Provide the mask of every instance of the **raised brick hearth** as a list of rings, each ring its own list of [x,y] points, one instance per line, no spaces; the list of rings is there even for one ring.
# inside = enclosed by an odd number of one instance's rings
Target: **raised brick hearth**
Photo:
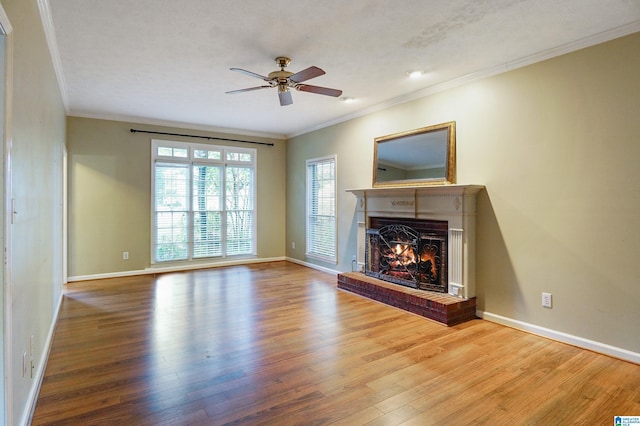
[[[463,299],[446,294],[420,290],[387,282],[355,272],[338,273],[338,288],[352,292],[363,296],[428,318],[449,326],[455,325],[475,318],[476,306],[476,298]]]

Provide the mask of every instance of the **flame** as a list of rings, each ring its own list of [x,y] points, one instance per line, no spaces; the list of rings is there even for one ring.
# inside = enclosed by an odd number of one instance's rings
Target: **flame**
[[[432,253],[423,253],[420,258],[421,262],[424,264],[425,262],[430,261],[431,263],[431,271],[434,277],[437,276],[436,258],[435,257]]]
[[[396,244],[392,249],[393,256],[394,260],[390,262],[392,267],[401,266],[399,265],[405,266],[416,262],[416,257],[414,252],[412,248],[405,244]]]

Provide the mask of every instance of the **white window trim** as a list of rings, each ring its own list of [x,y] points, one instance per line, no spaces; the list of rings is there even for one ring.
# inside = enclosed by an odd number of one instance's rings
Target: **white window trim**
[[[178,265],[186,263],[195,264],[208,263],[215,259],[244,258],[257,256],[257,165],[257,149],[232,146],[225,146],[174,141],[151,139],[151,169],[150,206],[150,266],[165,266]],[[227,255],[224,253],[220,256],[193,258],[192,235],[189,231],[188,250],[188,259],[161,261],[155,261],[155,165],[156,161],[167,163],[188,164],[192,165],[203,164],[217,164],[225,166],[230,165],[240,165],[245,166],[249,164],[253,167],[253,193],[252,250],[250,254]],[[158,146],[185,149],[189,150],[186,158],[180,158],[157,155]],[[234,161],[226,160],[226,151],[251,153],[253,161],[249,163],[245,161]],[[221,150],[221,160],[194,157],[194,150]],[[191,213],[192,201],[191,197],[192,185],[188,185],[188,201]],[[223,232],[223,238],[226,239],[226,232]]]
[[[338,208],[337,185],[338,178],[337,176],[338,172],[337,155],[335,154],[306,160],[305,171],[306,186],[305,203],[306,207],[305,214],[305,228],[306,242],[305,253],[306,257],[317,260],[337,264],[338,254],[338,223],[337,216]],[[309,249],[310,236],[309,219],[311,207],[310,206],[311,183],[309,179],[309,165],[323,162],[328,160],[332,160],[334,164],[334,237],[333,256],[326,256],[316,253],[310,252]]]

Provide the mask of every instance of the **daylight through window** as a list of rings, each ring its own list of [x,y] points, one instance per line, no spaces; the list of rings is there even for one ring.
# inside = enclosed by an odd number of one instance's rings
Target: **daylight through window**
[[[336,156],[307,160],[307,255],[328,261],[336,262]]]
[[[153,262],[173,261],[255,254],[255,172],[256,150],[250,149],[154,140],[152,144],[152,204],[152,250]]]

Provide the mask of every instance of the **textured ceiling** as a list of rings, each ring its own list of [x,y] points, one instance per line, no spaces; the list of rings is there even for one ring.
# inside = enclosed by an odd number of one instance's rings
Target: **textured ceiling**
[[[43,19],[69,115],[183,126],[280,137],[295,135],[480,76],[489,75],[640,30],[640,0],[363,0],[355,1],[333,0],[262,1],[252,0],[41,0]],[[343,96],[358,99],[348,104],[334,97],[294,91],[292,105],[280,107],[276,88],[227,95],[226,91],[261,85],[262,81],[228,69],[235,66],[263,75],[278,69],[273,58],[286,55],[293,60],[287,70],[296,72],[315,64],[327,73],[307,83],[344,90]],[[418,80],[410,80],[405,73],[419,68],[427,73]]]

